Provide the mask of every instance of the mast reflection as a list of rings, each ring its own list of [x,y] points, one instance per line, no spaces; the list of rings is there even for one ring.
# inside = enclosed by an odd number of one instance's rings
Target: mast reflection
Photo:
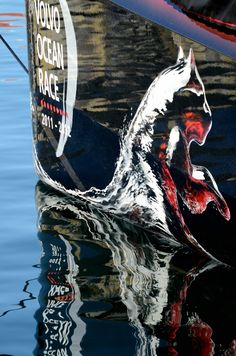
[[[39,238],[42,244],[41,271],[40,279],[41,287],[39,298],[40,308],[35,315],[38,325],[36,334],[37,344],[33,355],[120,355],[163,355],[235,355],[236,344],[234,290],[235,271],[195,253],[179,245],[167,241],[164,235],[148,233],[126,222],[60,195],[39,182],[36,188],[36,200],[39,216],[38,224]]]

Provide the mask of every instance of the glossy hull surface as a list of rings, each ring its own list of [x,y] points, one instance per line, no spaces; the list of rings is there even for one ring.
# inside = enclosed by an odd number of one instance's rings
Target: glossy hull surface
[[[154,23],[159,24],[177,33],[200,43],[208,47],[221,52],[236,59],[236,51],[235,28],[236,22],[234,1],[229,1],[222,3],[222,1],[217,2],[213,1],[169,0],[112,0],[112,2],[129,10]]]
[[[35,166],[39,177],[54,188],[72,196],[86,201],[107,212],[128,220],[150,231],[162,233],[167,239],[192,247],[202,254],[235,264],[235,243],[232,231],[235,231],[236,160],[235,156],[236,124],[234,119],[236,112],[236,61],[232,58],[235,54],[235,42],[207,30],[165,1],[135,1],[116,1],[122,8],[109,1],[66,0],[42,2],[44,1],[27,2],[29,52],[31,79],[34,147]]]

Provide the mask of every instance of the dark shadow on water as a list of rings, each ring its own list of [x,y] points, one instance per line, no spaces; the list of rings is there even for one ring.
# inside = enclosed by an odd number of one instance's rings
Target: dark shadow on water
[[[213,261],[204,259],[192,251],[177,245],[170,244],[161,234],[150,234],[130,224],[61,195],[39,182],[36,188],[36,201],[39,217],[38,223],[39,239],[42,244],[41,271],[39,280],[41,287],[39,298],[40,308],[36,313],[37,327],[36,336],[37,344],[33,355],[152,355],[235,355],[236,342],[235,321],[236,314],[235,301],[235,271]]]

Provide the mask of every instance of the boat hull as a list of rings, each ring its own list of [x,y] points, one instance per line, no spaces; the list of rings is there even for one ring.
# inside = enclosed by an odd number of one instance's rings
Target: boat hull
[[[225,55],[196,42],[196,35],[189,39],[175,32],[163,23],[151,23],[149,17],[139,11],[139,15],[127,10],[134,10],[132,1],[127,1],[122,8],[109,1],[101,0],[92,3],[86,0],[57,1],[27,1],[30,78],[31,85],[34,158],[37,174],[44,182],[76,199],[82,199],[100,208],[152,231],[161,231],[175,241],[186,244],[204,254],[230,264],[235,264],[235,243],[231,231],[235,231],[236,162],[235,147],[236,138],[235,105],[236,61],[227,55],[234,55],[234,43],[225,38],[221,50],[228,48]],[[188,16],[175,10],[176,17],[184,15],[187,23]],[[200,42],[207,44],[206,36],[201,35]],[[222,44],[222,36],[217,43],[216,50]]]

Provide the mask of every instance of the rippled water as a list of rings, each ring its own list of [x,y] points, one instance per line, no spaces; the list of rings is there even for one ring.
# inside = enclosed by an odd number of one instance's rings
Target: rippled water
[[[0,175],[0,192],[1,196],[0,211],[1,220],[0,231],[0,248],[1,252],[0,267],[0,354],[30,355],[35,345],[35,334],[36,324],[34,314],[38,307],[37,297],[39,290],[39,284],[37,280],[39,270],[34,266],[38,264],[40,253],[37,237],[36,222],[36,211],[34,201],[34,188],[36,181],[32,166],[31,131],[31,125],[29,107],[29,92],[28,77],[0,41],[0,90],[1,98],[0,113],[1,119],[0,142],[0,160],[1,164]],[[11,0],[6,2],[0,1],[0,33],[15,50],[23,62],[27,64],[25,19],[23,15],[24,9],[24,1]]]
[[[36,314],[38,325],[36,336],[38,341],[35,351],[36,355],[50,354],[51,349],[66,355],[104,355],[193,355],[235,355],[235,305],[234,301],[235,287],[234,283],[235,271],[212,261],[205,260],[189,251],[167,243],[164,237],[142,231],[127,223],[87,206],[79,204],[74,200],[59,195],[41,183],[36,186],[36,202],[39,214],[39,238],[42,244],[41,272],[40,279],[41,289],[39,295],[40,308]]]
[[[0,111],[1,115],[0,146],[1,211],[0,240],[1,255],[0,266],[0,355],[26,356],[31,355],[87,355],[138,355],[197,355],[236,355],[235,308],[235,271],[193,254],[177,245],[169,245],[163,236],[148,233],[118,219],[58,194],[37,181],[32,167],[31,118],[29,107],[29,92],[28,77],[0,41]],[[23,0],[12,0],[0,5],[0,32],[22,59],[27,64],[26,31]],[[90,89],[99,83],[91,84],[94,78],[84,77],[80,84]],[[95,112],[96,98],[92,97],[90,111]],[[129,65],[126,69],[126,76],[131,74]],[[100,108],[105,108],[104,103],[100,100]],[[143,58],[138,53],[135,61]],[[229,63],[230,71],[233,65]]]
[[[21,355],[30,355],[35,345],[35,335],[36,323],[34,314],[38,307],[37,295],[40,287],[37,278],[40,271],[34,266],[38,264],[40,254],[39,245],[37,240],[36,219],[36,211],[34,201],[34,188],[36,181],[32,165],[31,130],[31,124],[29,106],[29,92],[28,77],[2,43],[0,41],[0,96],[1,100],[0,111],[1,122],[0,137],[0,194],[1,198],[0,209],[1,222],[0,227],[0,248],[1,252],[0,265],[0,354]],[[24,8],[24,1],[13,0],[8,2],[0,1],[0,33],[15,50],[24,63],[27,65],[26,36],[25,18],[23,16]]]

